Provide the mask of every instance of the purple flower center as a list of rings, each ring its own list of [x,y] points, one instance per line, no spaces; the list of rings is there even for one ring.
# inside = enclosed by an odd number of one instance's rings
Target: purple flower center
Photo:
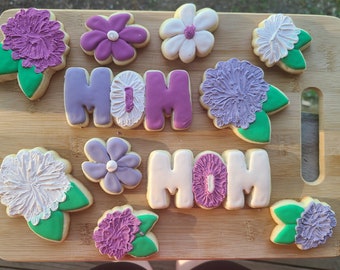
[[[125,108],[126,112],[130,113],[133,109],[134,108],[133,97],[133,88],[131,87],[127,87],[123,90],[125,90]]]
[[[192,39],[195,35],[196,27],[193,25],[189,25],[191,26],[187,26],[184,31],[184,36],[185,34],[186,39]]]

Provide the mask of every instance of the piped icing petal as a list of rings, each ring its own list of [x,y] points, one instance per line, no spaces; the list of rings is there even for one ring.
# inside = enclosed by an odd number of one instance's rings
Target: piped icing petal
[[[122,184],[121,184],[120,180],[116,174],[117,173],[109,173],[111,172],[107,173],[103,179],[100,183],[100,184],[104,189],[106,191],[109,193],[114,194],[120,194],[123,190]]]
[[[174,17],[176,18],[180,18],[183,22],[185,26],[189,26],[193,25],[195,14],[196,16],[196,7],[194,4],[190,3],[183,5],[176,10]]]
[[[194,38],[193,38],[196,45],[197,53],[198,56],[203,57],[209,54],[214,45],[214,43],[215,39],[213,34],[207,31],[200,31],[195,34]]]
[[[108,32],[110,28],[109,24],[106,18],[107,17],[101,16],[93,16],[88,19],[87,18],[86,24],[87,28],[88,28],[92,30],[97,30],[103,32]]]
[[[119,32],[119,34],[120,38],[124,40],[128,43],[131,43],[136,45],[145,43],[147,41],[148,37],[148,33],[144,27],[138,26],[126,26],[124,29]]]
[[[86,162],[85,161],[82,165],[82,169],[83,171],[87,176],[89,178],[92,180],[96,180],[98,181],[103,178],[106,174],[107,173],[106,164],[102,163]]]
[[[107,61],[107,59],[109,59],[111,55],[111,46],[112,46],[110,41],[106,39],[105,39],[100,42],[94,51],[94,55],[97,60],[102,61]]]
[[[193,25],[195,25],[196,29],[196,31],[200,31],[205,30],[212,31],[216,30],[217,26],[218,26],[219,20],[217,12],[214,10],[209,8],[205,8],[197,12],[197,14],[194,18]]]
[[[196,45],[194,40],[192,39],[185,39],[182,45],[179,50],[179,58],[185,63],[189,63],[193,61],[196,55]]]
[[[132,14],[128,13],[118,13],[111,15],[108,20],[108,25],[109,29],[107,30],[113,30],[119,33],[125,28],[128,23],[129,25],[129,21],[133,21],[133,17]]]
[[[110,157],[108,153],[107,152],[104,142],[103,142],[100,140],[95,139],[91,139],[85,144],[84,149],[85,152],[90,161],[94,161],[98,163],[101,163],[106,164],[110,159]]]
[[[111,160],[113,160],[117,161],[121,158],[128,152],[130,147],[126,142],[126,141],[122,139],[117,137],[112,137],[114,138],[110,138],[107,142],[107,152],[109,153]]]
[[[141,161],[141,159],[139,155],[135,153],[127,153],[127,154],[118,160],[117,163],[119,167],[124,167],[135,168],[139,166]]]
[[[132,188],[138,185],[140,182],[142,178],[142,176],[141,171],[126,167],[119,167],[116,172],[116,174],[115,174],[120,181],[122,183],[128,187],[130,187]]]
[[[178,18],[171,18],[167,20],[161,25],[159,33],[161,38],[163,39],[170,38],[177,35],[182,34],[184,33],[185,27],[185,26],[182,20]]]
[[[82,43],[80,44],[85,51],[91,51],[95,50],[99,43],[107,38],[107,34],[104,32],[97,30],[92,30],[94,31],[87,32],[83,34],[80,42]]]
[[[163,42],[162,45],[161,49],[164,56],[165,57],[170,60],[173,60],[177,58],[179,54],[179,51],[186,39],[184,35],[185,34],[180,34],[168,39],[167,42]]]
[[[135,57],[136,51],[133,46],[132,47],[129,43],[122,39],[118,39],[118,40],[112,43],[111,44],[111,53],[114,59],[120,62],[126,61]]]

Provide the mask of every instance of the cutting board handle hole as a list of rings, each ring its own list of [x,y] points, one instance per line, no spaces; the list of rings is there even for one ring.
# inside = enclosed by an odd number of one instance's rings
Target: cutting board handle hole
[[[320,113],[322,109],[322,93],[320,89],[312,87],[302,90],[301,99],[301,175],[303,180],[308,184],[314,185],[319,184],[323,181],[324,175],[324,167],[322,162],[323,158],[323,138],[321,130],[322,130],[322,114]]]

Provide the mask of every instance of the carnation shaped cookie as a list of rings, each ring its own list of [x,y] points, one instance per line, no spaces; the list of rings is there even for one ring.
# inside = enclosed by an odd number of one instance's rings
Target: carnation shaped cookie
[[[102,188],[106,193],[114,195],[121,194],[124,190],[124,188],[132,189],[139,185],[142,178],[142,174],[137,168],[141,162],[141,157],[136,153],[130,151],[131,145],[124,139],[116,137],[111,137],[105,142],[98,138],[93,138],[86,142],[84,149],[85,154],[89,160],[82,163],[82,169],[84,174],[90,181],[99,183]]]
[[[27,98],[31,100],[35,100],[41,97],[45,92],[52,76],[55,72],[64,68],[66,64],[66,56],[69,51],[68,43],[70,38],[65,31],[62,23],[56,20],[55,16],[50,10],[41,10],[33,8],[22,9],[16,13],[14,17],[8,19],[7,23],[1,25],[1,30],[4,36],[4,40],[0,44],[0,81],[4,81],[11,80],[17,77],[19,86]]]
[[[309,197],[305,197],[299,202],[292,200],[286,199],[277,202],[270,207],[270,211],[273,219],[277,224],[273,230],[270,239],[273,243],[280,244],[290,244],[295,243],[299,249],[306,250],[317,247],[322,244],[325,244],[327,240],[332,236],[334,227],[336,226],[337,222],[334,211],[331,208],[327,203]]]
[[[148,210],[135,210],[129,205],[125,205],[123,206],[119,206],[105,212],[99,219],[97,225],[93,233],[93,238],[96,247],[102,255],[106,255],[117,260],[119,260],[128,255],[135,257],[147,257],[159,251],[158,242],[155,235],[150,231],[158,220],[158,215]]]
[[[150,40],[150,35],[148,30],[143,26],[134,23],[134,17],[131,13],[125,12],[117,12],[108,17],[100,15],[90,17],[86,22],[86,28],[89,30],[80,37],[80,45],[84,52],[89,55],[93,55],[95,59],[99,64],[104,65],[111,63],[112,61],[117,65],[126,65],[132,62],[137,56],[136,48],[146,47]]]
[[[308,32],[295,26],[293,20],[288,16],[281,14],[274,14],[263,20],[253,32],[252,44],[254,53],[259,56],[261,61],[264,62],[267,67],[271,67],[277,65],[288,73],[299,74],[303,72],[306,68],[306,62],[302,52],[306,48],[310,45],[312,38]]]
[[[204,57],[208,55],[213,48],[215,40],[214,36],[212,33],[217,29],[219,22],[218,14],[213,9],[207,8],[202,9],[196,12],[196,6],[190,3],[180,6],[175,12],[174,17],[166,20],[161,25],[159,31],[160,38],[164,40],[162,43],[161,50],[164,57],[169,60],[174,60],[178,58],[185,63],[190,63],[195,59],[196,55],[199,57]]]
[[[70,220],[68,212],[72,212],[82,210],[92,205],[93,201],[92,196],[86,188],[77,180],[71,176],[71,165],[67,160],[60,157],[56,152],[38,147],[30,150],[26,149],[20,150],[17,154],[9,155],[4,158],[0,170],[0,195],[1,203],[5,205],[7,214],[11,217],[18,216],[23,216],[26,220],[30,229],[39,236],[47,240],[58,242],[63,241],[67,236]]]
[[[213,121],[215,126],[220,129],[230,127],[238,137],[246,141],[253,143],[266,143],[270,142],[271,134],[271,123],[268,115],[273,114],[285,108],[289,103],[288,97],[279,89],[265,81],[263,70],[247,61],[241,61],[235,58],[222,62],[218,62],[216,66],[205,71],[203,81],[200,87],[200,101],[202,106],[208,110],[208,115]]]

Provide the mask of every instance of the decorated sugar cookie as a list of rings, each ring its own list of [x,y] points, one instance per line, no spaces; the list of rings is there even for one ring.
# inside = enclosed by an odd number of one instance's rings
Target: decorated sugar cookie
[[[295,74],[301,74],[306,68],[306,61],[301,51],[308,47],[310,44],[312,39],[309,33],[302,29],[297,28],[291,18],[282,14],[275,14],[270,16],[259,24],[258,28],[254,29],[252,43],[254,53],[259,56],[262,62],[264,62],[267,67],[271,67],[277,64],[280,67],[287,72]]]
[[[142,174],[137,168],[141,162],[140,156],[136,153],[130,151],[131,145],[126,140],[116,137],[112,137],[105,142],[98,138],[91,139],[85,144],[84,149],[86,155],[89,160],[82,163],[82,169],[85,175],[90,181],[99,183],[102,188],[106,193],[116,195],[122,193],[125,188],[132,189],[139,185],[142,178]]]
[[[66,56],[69,51],[68,43],[70,39],[61,22],[57,21],[53,13],[48,10],[41,10],[33,8],[22,9],[16,13],[14,17],[8,19],[7,23],[0,26],[5,38],[0,45],[0,81],[11,80],[17,76],[18,83],[25,96],[31,100],[35,100],[41,97],[45,92],[52,76],[55,72],[64,68],[66,64]]]
[[[215,68],[211,68],[205,71],[203,81],[200,88],[201,95],[200,100],[202,106],[208,110],[208,115],[213,121],[215,126],[221,129],[231,127],[235,134],[244,140],[254,143],[269,143],[271,135],[271,125],[268,115],[275,113],[285,108],[289,103],[287,96],[275,86],[271,85],[264,80],[264,74],[262,69],[253,65],[247,61],[242,61],[234,58],[224,62],[218,62]]]
[[[112,209],[105,212],[98,221],[97,227],[94,230],[93,235],[93,239],[97,248],[102,255],[106,255],[117,260],[122,259],[126,254],[134,257],[147,257],[159,251],[158,243],[155,235],[150,231],[158,220],[158,215],[150,211],[144,210],[135,210],[129,205],[125,205],[123,206],[115,207]]]
[[[213,9],[207,8],[196,11],[196,5],[189,3],[191,4],[185,4],[178,8],[175,13],[174,18],[167,19],[162,24],[159,31],[160,37],[164,40],[162,43],[161,50],[164,57],[169,60],[174,60],[178,58],[185,63],[189,63],[193,61],[196,56],[201,57],[207,56],[213,48],[215,39],[212,33],[217,29],[219,21],[217,13]]]
[[[80,45],[84,52],[89,55],[93,55],[97,62],[102,65],[108,64],[113,61],[116,65],[127,65],[135,59],[137,55],[136,48],[144,47],[149,43],[150,37],[149,31],[143,26],[134,23],[134,18],[132,14],[127,12],[118,12],[113,14],[109,17],[98,15],[90,17],[86,22],[86,26],[89,31],[83,34],[80,39]]]
[[[30,229],[39,236],[45,239],[58,242],[62,241],[66,238],[70,221],[69,212],[82,210],[90,206],[93,202],[92,196],[82,184],[70,175],[71,169],[71,165],[67,160],[63,159],[54,151],[48,151],[40,147],[29,150],[21,150],[15,155],[10,155],[5,157],[1,165],[0,172],[0,193],[1,203],[5,205],[7,213],[10,217],[19,216],[23,216],[26,220]]]
[[[327,203],[309,197],[305,197],[299,202],[292,200],[287,200],[289,199],[279,201],[272,205],[270,209],[272,217],[277,224],[273,230],[270,239],[273,243],[280,244],[290,244],[295,243],[299,249],[304,250],[315,248],[322,244],[326,243],[327,239],[331,237],[334,229],[337,223],[334,211],[331,208]]]

